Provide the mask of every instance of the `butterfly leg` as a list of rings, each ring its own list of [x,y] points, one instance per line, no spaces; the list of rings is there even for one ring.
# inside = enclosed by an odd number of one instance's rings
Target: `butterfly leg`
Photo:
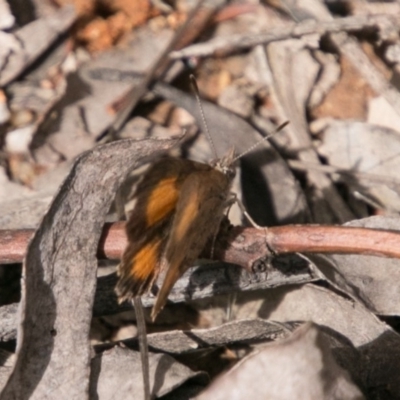
[[[229,207],[228,211],[232,205],[232,204],[236,202],[244,215],[253,227],[257,229],[266,231],[268,229],[265,227],[263,227],[257,224],[252,218],[247,211],[244,205],[241,200],[237,197],[236,193],[230,193],[231,197],[228,201]]]
[[[218,229],[217,232],[214,233],[212,237],[212,240],[210,254],[210,258],[213,259],[214,255],[215,248],[215,244],[218,233]]]
[[[258,225],[252,218],[247,211],[244,205],[241,200],[237,197],[236,193],[231,193],[231,199],[227,200],[229,201],[229,209],[233,203],[230,202],[237,202],[237,203],[244,215],[253,227],[264,232],[265,238],[265,243],[267,248],[273,253],[273,252],[268,242],[267,233],[268,229],[269,228]]]
[[[149,353],[148,347],[146,325],[141,298],[140,296],[135,296],[132,301],[135,310],[137,325],[138,334],[137,332],[138,341],[141,359],[142,375],[143,379],[144,391],[144,400],[151,400],[152,397],[150,391]]]

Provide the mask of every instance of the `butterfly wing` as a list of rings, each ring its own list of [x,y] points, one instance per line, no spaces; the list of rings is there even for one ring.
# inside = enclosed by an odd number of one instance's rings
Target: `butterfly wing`
[[[140,296],[149,290],[160,269],[162,256],[167,243],[169,229],[172,222],[182,185],[191,173],[199,169],[203,165],[192,161],[167,157],[153,164],[145,174],[135,193],[136,204],[127,222],[126,229],[129,244],[124,252],[118,270],[119,280],[116,287],[116,292],[120,302],[131,299],[136,296]]]
[[[182,185],[173,220],[165,250],[165,257],[168,268],[165,278],[157,297],[152,313],[153,320],[164,306],[170,291],[177,280],[200,254],[210,236],[216,233],[220,224],[228,195],[230,191],[231,179],[221,172],[209,167],[209,171],[196,171],[188,176]]]

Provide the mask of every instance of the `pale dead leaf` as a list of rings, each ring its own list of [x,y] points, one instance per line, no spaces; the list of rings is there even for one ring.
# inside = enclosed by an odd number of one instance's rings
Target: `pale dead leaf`
[[[308,103],[308,107],[312,109],[319,105],[327,95],[339,79],[341,73],[339,65],[336,58],[333,54],[327,54],[320,51],[315,51],[314,56],[321,65],[321,72],[315,85],[312,90]]]
[[[9,35],[14,44],[13,47],[9,47],[5,53],[1,54],[1,64],[0,85],[2,86],[14,79],[26,68],[33,62],[62,34],[72,25],[76,17],[73,7],[67,6],[46,17],[38,19],[20,28],[11,35]],[[1,37],[6,34],[3,33]]]
[[[145,26],[137,31],[131,41],[129,47],[109,50],[84,65],[75,73],[70,74],[67,79],[67,87],[65,95],[56,103],[46,119],[40,126],[33,140],[31,148],[36,160],[45,165],[57,164],[63,159],[71,160],[84,151],[92,148],[96,143],[96,138],[114,121],[116,116],[110,109],[110,105],[122,96],[132,86],[132,81],[115,80],[111,81],[90,79],[87,72],[96,68],[113,68],[132,69],[137,72],[146,71],[156,58],[165,48],[172,34],[171,30],[164,30],[153,33],[149,27]]]
[[[302,40],[289,40],[282,42],[269,44],[267,48],[268,61],[274,80],[272,98],[281,116],[291,122],[281,134],[274,138],[285,150],[295,152],[300,160],[307,162],[320,163],[313,147],[306,117],[306,104],[320,68],[316,61],[312,58],[308,49],[304,48],[306,44],[306,38]],[[307,175],[308,184],[315,189],[313,195],[309,200],[311,210],[314,214],[314,220],[322,223],[330,223],[334,221],[347,221],[354,218],[350,210],[338,193],[329,177],[317,171],[309,171]]]
[[[261,292],[253,295],[253,301],[249,301],[249,294],[246,295],[246,303],[240,306],[240,295],[238,295],[237,308],[235,314],[237,318],[247,318],[252,315],[281,322],[294,321],[312,321],[347,339],[359,351],[361,359],[355,364],[350,358],[346,367],[352,375],[362,379],[365,387],[377,393],[391,395],[393,399],[400,397],[400,385],[397,372],[400,368],[400,336],[387,325],[382,322],[365,307],[356,301],[349,300],[329,290],[309,284],[299,287],[284,287]]]
[[[383,96],[379,96],[370,99],[368,103],[368,109],[367,122],[373,125],[377,125],[391,129],[395,131],[400,135],[400,117],[393,107]]]
[[[114,348],[96,356],[92,361],[91,366],[90,391],[90,398],[95,398],[99,400],[123,400],[132,398],[139,400],[143,398],[143,383],[141,362],[139,353],[130,349],[118,347]],[[150,386],[152,394],[160,397],[170,392],[182,384],[189,379],[196,377],[204,383],[207,381],[206,374],[199,372],[194,372],[187,367],[177,362],[170,356],[166,354],[159,354],[149,353],[150,375]]]
[[[398,171],[400,167],[400,136],[396,131],[378,126],[357,122],[331,121],[324,133],[321,145],[319,149],[320,154],[327,158],[328,163],[333,166],[350,171],[363,172],[377,176],[382,176],[382,182],[373,181],[366,179],[353,179],[348,182],[351,190],[356,190],[388,209],[394,211],[400,211],[400,207]],[[392,177],[393,183],[388,182]]]
[[[260,400],[264,399],[285,400],[299,399],[308,400],[360,400],[365,398],[351,380],[347,372],[337,365],[331,353],[328,342],[313,324],[308,323],[298,329],[288,338],[265,346],[262,350],[256,351],[244,359],[227,373],[219,378],[196,399],[202,400],[213,399],[213,400],[224,399],[238,400],[243,399]]]
[[[6,350],[0,349],[0,394],[6,384],[9,377],[11,373],[16,360],[16,357],[14,353],[10,353]]]
[[[8,2],[5,0],[0,0],[0,29],[7,29],[11,28],[14,24],[15,22],[15,18],[12,14]]]
[[[362,300],[372,311],[378,314],[389,316],[400,316],[400,292],[399,288],[400,276],[400,260],[379,257],[358,255],[338,255],[337,254],[324,256],[327,262],[323,264],[318,262],[316,258],[311,256],[315,263],[320,266],[320,270],[324,272],[325,276],[343,290],[355,297]],[[349,222],[346,226],[350,226],[397,231],[400,229],[400,217],[389,217],[377,216]]]

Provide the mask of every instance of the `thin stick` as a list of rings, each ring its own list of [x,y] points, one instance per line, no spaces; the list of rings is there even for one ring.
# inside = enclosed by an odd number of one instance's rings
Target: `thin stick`
[[[151,400],[150,389],[149,359],[149,355],[147,338],[146,323],[144,315],[142,302],[140,295],[133,298],[133,303],[135,310],[137,325],[137,333],[142,367],[142,371],[144,390],[144,400]]]

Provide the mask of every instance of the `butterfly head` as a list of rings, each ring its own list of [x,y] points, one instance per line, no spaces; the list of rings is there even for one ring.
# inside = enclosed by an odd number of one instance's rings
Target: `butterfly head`
[[[235,151],[234,147],[231,147],[228,151],[226,155],[222,157],[211,162],[211,165],[216,169],[231,179],[233,179],[236,173],[236,162]]]

